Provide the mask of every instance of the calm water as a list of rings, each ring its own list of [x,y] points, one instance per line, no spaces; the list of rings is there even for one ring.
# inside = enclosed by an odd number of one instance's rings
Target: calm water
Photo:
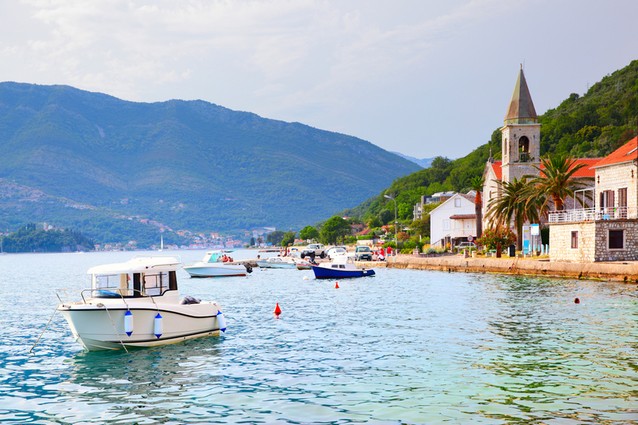
[[[130,253],[93,253],[89,254],[0,255],[0,423],[304,423],[474,423],[617,424],[638,423],[638,289],[633,285],[385,269],[377,269],[377,277],[346,281],[315,281],[311,271],[257,269],[247,278],[190,279],[180,270],[182,294],[221,301],[228,323],[228,331],[221,338],[208,338],[161,348],[121,352],[84,352],[73,339],[61,316],[56,314],[32,354],[28,354],[58,304],[56,292],[64,299],[78,299],[80,290],[87,285],[85,270],[92,265],[128,260]],[[199,260],[204,252],[179,252],[184,262]],[[276,302],[284,310],[279,320],[272,315]]]

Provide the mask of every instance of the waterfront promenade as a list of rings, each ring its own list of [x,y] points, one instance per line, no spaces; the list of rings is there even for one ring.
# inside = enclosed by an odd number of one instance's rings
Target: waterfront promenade
[[[630,283],[638,283],[638,262],[605,262],[587,263],[565,262],[552,262],[542,257],[508,257],[504,256],[500,258],[488,257],[466,258],[462,255],[447,255],[427,257],[403,254],[388,259],[386,267],[398,268],[470,273],[489,273],[519,275],[555,277],[575,279],[614,281]],[[369,263],[370,267],[378,266],[378,263]]]

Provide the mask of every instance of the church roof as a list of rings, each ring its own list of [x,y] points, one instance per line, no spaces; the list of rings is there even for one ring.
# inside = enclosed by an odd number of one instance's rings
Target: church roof
[[[587,177],[592,178],[595,176],[595,172],[594,167],[599,166],[600,162],[602,162],[600,158],[579,158],[574,162],[573,166],[577,166],[579,164],[584,164],[584,166],[575,172],[572,177],[575,178],[585,178]],[[490,164],[493,170],[497,180],[502,180],[502,161],[496,161]],[[540,165],[541,173],[544,168],[542,164]],[[636,142],[634,140],[634,147],[636,146]]]
[[[528,124],[537,122],[537,116],[528,87],[525,78],[522,67],[522,65],[519,74],[505,119],[505,124]]]
[[[638,160],[638,137],[635,137],[612,153],[595,164],[593,168],[598,168],[604,166],[611,165]]]

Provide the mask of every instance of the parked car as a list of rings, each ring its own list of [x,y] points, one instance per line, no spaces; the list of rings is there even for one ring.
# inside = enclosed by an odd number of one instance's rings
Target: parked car
[[[318,256],[323,259],[326,255],[324,245],[320,244],[309,244],[301,253],[300,257],[303,259],[307,256],[312,257]]]
[[[355,249],[355,260],[358,261],[372,261],[372,253],[373,255],[371,248],[367,246],[357,246]]]
[[[476,249],[476,244],[472,242],[462,242],[455,246],[455,249],[458,251],[465,249]]]
[[[326,254],[327,258],[331,260],[338,256],[346,256],[347,254],[347,248],[343,246],[336,246],[329,248],[326,252]]]

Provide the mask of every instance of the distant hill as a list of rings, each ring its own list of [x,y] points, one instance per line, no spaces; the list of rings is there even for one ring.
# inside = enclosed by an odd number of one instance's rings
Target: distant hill
[[[420,159],[397,152],[392,152],[418,165],[422,168],[427,168],[431,165],[434,158],[424,158]]]
[[[584,96],[573,93],[555,109],[550,109],[538,117],[541,124],[541,155],[563,153],[576,157],[601,157],[605,156],[638,134],[638,60],[634,60],[626,67],[606,76],[599,82],[592,86]],[[499,126],[493,132],[489,142],[479,147],[464,157],[455,160],[439,157],[435,158],[430,167],[397,179],[390,186],[353,209],[346,210],[344,214],[362,218],[378,217],[385,210],[392,209],[392,204],[382,197],[384,193],[392,193],[397,195],[398,213],[400,218],[407,221],[412,218],[413,207],[422,195],[429,195],[441,191],[468,191],[471,187],[471,180],[482,175],[486,162],[491,154],[496,160],[501,158],[501,135]]]
[[[340,210],[356,205],[376,193],[395,179],[420,169],[416,164],[358,138],[313,128],[299,123],[290,123],[263,118],[251,113],[233,111],[208,102],[173,100],[155,103],[128,102],[104,94],[88,92],[65,86],[45,86],[6,82],[0,85],[0,230],[13,229],[26,223],[45,221],[81,231],[98,242],[133,239],[145,233],[145,239],[158,240],[158,228],[196,232],[238,232],[260,226],[272,226],[286,230],[323,220]]]

